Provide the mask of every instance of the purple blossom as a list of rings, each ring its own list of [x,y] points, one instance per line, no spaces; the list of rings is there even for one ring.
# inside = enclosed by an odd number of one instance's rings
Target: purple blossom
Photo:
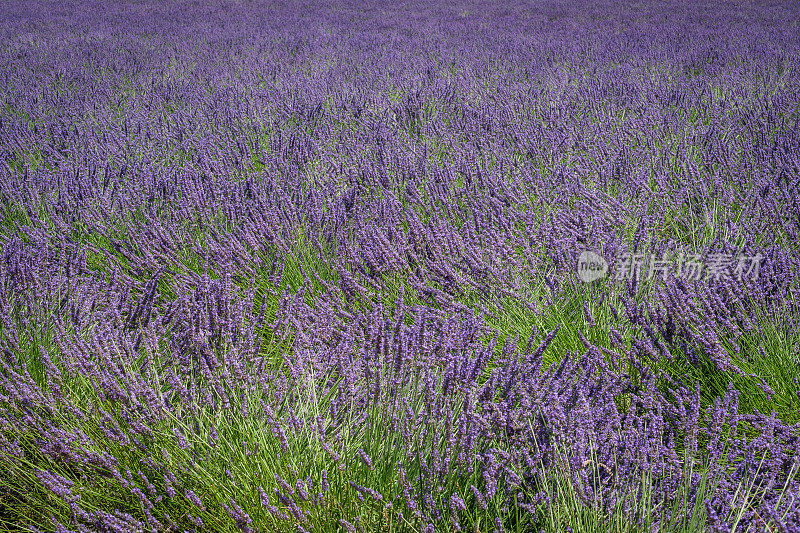
[[[0,456],[9,468],[13,510],[45,528],[76,531],[205,530],[233,523],[243,531],[262,528],[316,530],[334,502],[342,528],[357,532],[388,519],[421,531],[468,530],[515,515],[524,530],[538,506],[581,505],[637,524],[639,490],[649,491],[656,526],[704,519],[710,529],[792,530],[798,519],[796,337],[798,326],[798,177],[799,12],[791,2],[645,2],[633,7],[611,2],[410,2],[381,5],[315,0],[309,11],[274,2],[72,2],[66,11],[34,0],[0,6],[0,430]],[[609,262],[608,276],[587,286],[575,277],[576,257],[591,249]],[[108,497],[86,505],[84,488],[98,482]],[[70,506],[52,518],[48,493]],[[676,494],[688,494],[688,505],[669,517]],[[742,486],[759,495],[744,506]],[[574,495],[552,490],[566,481]]]

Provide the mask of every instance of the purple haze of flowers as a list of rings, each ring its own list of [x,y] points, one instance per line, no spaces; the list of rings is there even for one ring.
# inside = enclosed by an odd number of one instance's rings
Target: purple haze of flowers
[[[800,331],[799,186],[800,11],[790,2],[566,2],[409,2],[317,1],[305,12],[290,2],[209,2],[189,7],[175,0],[100,3],[77,0],[64,9],[43,1],[5,2],[0,11],[0,471],[10,488],[49,530],[114,531],[233,528],[314,530],[318,518],[360,532],[362,510],[410,521],[416,530],[467,529],[473,514],[502,531],[510,505],[532,522],[536,505],[558,505],[547,484],[558,471],[582,506],[639,520],[633,500],[645,485],[654,508],[666,509],[684,489],[688,505],[677,513],[704,512],[709,527],[796,530],[799,519],[797,384],[758,374],[754,360],[775,360],[776,345]],[[640,254],[708,258],[759,256],[758,277],[717,268],[711,280],[674,275],[575,288],[573,267],[584,250],[599,250],[609,261]],[[324,515],[341,494],[353,495],[353,507],[342,515]],[[767,400],[741,395],[740,383],[752,383]],[[785,375],[797,375],[797,360],[786,362]],[[744,486],[759,498],[743,506]]]

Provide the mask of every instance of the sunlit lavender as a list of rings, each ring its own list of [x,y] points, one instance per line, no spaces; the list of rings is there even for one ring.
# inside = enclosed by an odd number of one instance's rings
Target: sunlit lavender
[[[800,531],[800,7],[790,0],[740,2],[567,0],[531,2],[315,0],[303,2],[248,0],[0,1],[0,532],[503,532]]]

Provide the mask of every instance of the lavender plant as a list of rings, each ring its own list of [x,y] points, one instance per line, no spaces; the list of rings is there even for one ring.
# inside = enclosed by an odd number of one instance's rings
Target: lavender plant
[[[33,1],[0,6],[0,530],[57,532],[208,531],[800,531],[800,331],[798,238],[800,234],[799,13],[791,2],[508,2],[249,2],[189,3],[181,0],[98,3]],[[612,265],[608,274],[589,283],[575,275],[587,250]]]

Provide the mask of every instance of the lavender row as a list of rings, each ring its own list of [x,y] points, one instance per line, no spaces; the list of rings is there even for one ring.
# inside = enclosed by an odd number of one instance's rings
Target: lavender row
[[[0,204],[0,470],[0,521],[41,531],[528,530],[578,528],[569,515],[587,512],[607,526],[615,519],[633,529],[704,529],[798,530],[798,443],[798,176],[798,15],[789,2],[755,2],[742,6],[695,3],[428,3],[217,3],[208,7],[179,1],[102,5],[80,1],[57,8],[44,1],[0,7]],[[575,274],[585,252],[619,263],[630,257],[759,258],[746,276],[615,276],[586,283]]]

